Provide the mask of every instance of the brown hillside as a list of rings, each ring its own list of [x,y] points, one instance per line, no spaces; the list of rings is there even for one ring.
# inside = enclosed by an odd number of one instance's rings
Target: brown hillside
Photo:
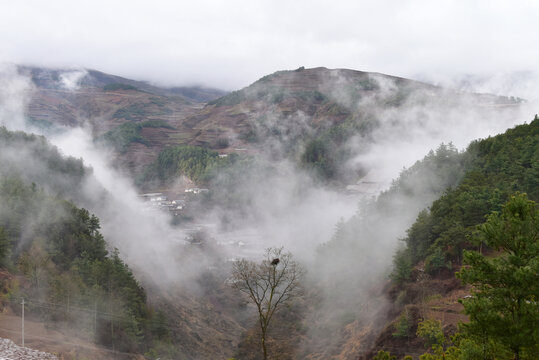
[[[207,147],[226,153],[239,151],[251,153],[262,151],[270,152],[276,157],[298,157],[306,143],[340,124],[346,123],[345,131],[350,135],[357,133],[368,137],[369,132],[377,126],[377,108],[397,108],[408,101],[450,108],[464,100],[462,94],[415,81],[381,74],[342,69],[319,68],[280,71],[262,78],[246,88],[233,92],[204,104],[190,101],[184,96],[186,90],[163,89],[140,82],[88,70],[76,90],[66,90],[58,81],[60,70],[32,69],[30,73],[35,85],[27,115],[37,126],[78,126],[89,123],[96,139],[123,124],[150,121],[163,121],[168,127],[143,128],[141,135],[146,143],[133,142],[123,151],[118,153],[119,163],[138,175],[146,164],[151,162],[164,147],[183,144]],[[495,104],[517,104],[512,100],[486,95],[473,95],[476,105]],[[209,99],[223,93],[197,88],[189,93],[198,94],[203,99]]]

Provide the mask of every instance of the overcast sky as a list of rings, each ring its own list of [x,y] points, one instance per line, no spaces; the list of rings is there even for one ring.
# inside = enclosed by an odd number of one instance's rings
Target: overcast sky
[[[380,72],[400,76],[435,81],[447,81],[466,74],[495,76],[496,83],[486,83],[487,90],[497,86],[511,86],[515,78],[529,82],[538,73],[539,59],[539,1],[509,0],[462,1],[426,0],[363,1],[265,0],[234,0],[148,1],[0,0],[0,61],[55,67],[63,66],[91,68],[118,75],[168,85],[199,84],[231,90],[244,87],[262,76],[277,70],[320,66]]]

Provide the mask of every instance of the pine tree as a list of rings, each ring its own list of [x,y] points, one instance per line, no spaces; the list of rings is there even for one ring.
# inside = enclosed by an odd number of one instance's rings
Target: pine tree
[[[525,358],[529,355],[539,353],[539,209],[535,202],[529,200],[525,194],[517,194],[510,199],[500,214],[496,212],[489,216],[487,222],[479,227],[479,234],[476,240],[481,241],[489,247],[502,252],[501,256],[494,258],[488,258],[477,252],[465,251],[464,262],[468,266],[457,274],[464,282],[474,286],[473,297],[463,302],[466,312],[470,317],[470,323],[463,325],[466,334],[485,346],[485,358],[487,358],[488,346],[493,342],[507,348],[516,360]]]

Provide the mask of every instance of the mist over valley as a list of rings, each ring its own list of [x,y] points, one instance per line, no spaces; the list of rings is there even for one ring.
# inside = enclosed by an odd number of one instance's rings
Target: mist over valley
[[[458,300],[471,291],[453,277],[462,264],[464,250],[476,249],[468,239],[491,211],[498,211],[515,192],[527,193],[530,200],[538,201],[539,152],[535,102],[514,96],[471,92],[378,73],[319,67],[282,70],[267,75],[244,88],[229,92],[205,87],[163,87],[83,68],[50,68],[4,64],[0,69],[0,247],[2,258],[2,307],[12,314],[20,316],[20,300],[26,299],[26,318],[86,343],[74,346],[28,340],[33,347],[69,358],[76,358],[221,359],[345,359],[374,358],[380,349],[401,355],[419,355],[428,350],[417,331],[419,322],[442,316],[443,336],[453,335],[462,317],[451,317]],[[238,291],[238,265],[244,261],[275,271],[285,265],[277,259],[264,259],[264,249],[284,247],[301,268],[301,296],[292,297],[273,315],[271,302],[266,305],[271,321],[267,335],[268,354],[260,352],[259,308]],[[409,316],[405,335],[391,335],[402,314]],[[278,283],[277,294],[287,293]]]

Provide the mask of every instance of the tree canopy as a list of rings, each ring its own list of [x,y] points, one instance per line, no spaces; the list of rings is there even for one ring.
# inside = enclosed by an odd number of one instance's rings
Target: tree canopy
[[[408,253],[401,252],[401,256],[409,256],[413,265],[424,259],[427,271],[434,272],[446,267],[451,267],[453,263],[460,264],[462,260],[462,251],[472,245],[467,240],[490,212],[499,211],[504,203],[517,191],[528,193],[530,200],[539,201],[539,118],[530,123],[517,126],[500,135],[471,143],[464,156],[464,175],[458,186],[449,189],[427,209],[419,213],[415,223],[410,227],[404,240],[407,245]]]
[[[476,251],[464,251],[464,262],[467,266],[457,274],[465,283],[473,285],[473,297],[463,301],[466,313],[470,316],[470,323],[463,325],[465,333],[486,346],[490,340],[503,345],[513,353],[515,359],[520,359],[525,354],[539,354],[539,278],[539,208],[535,202],[529,200],[525,194],[517,194],[508,201],[500,213],[496,212],[491,214],[485,224],[481,225],[475,240],[501,252],[500,256],[489,258]]]

